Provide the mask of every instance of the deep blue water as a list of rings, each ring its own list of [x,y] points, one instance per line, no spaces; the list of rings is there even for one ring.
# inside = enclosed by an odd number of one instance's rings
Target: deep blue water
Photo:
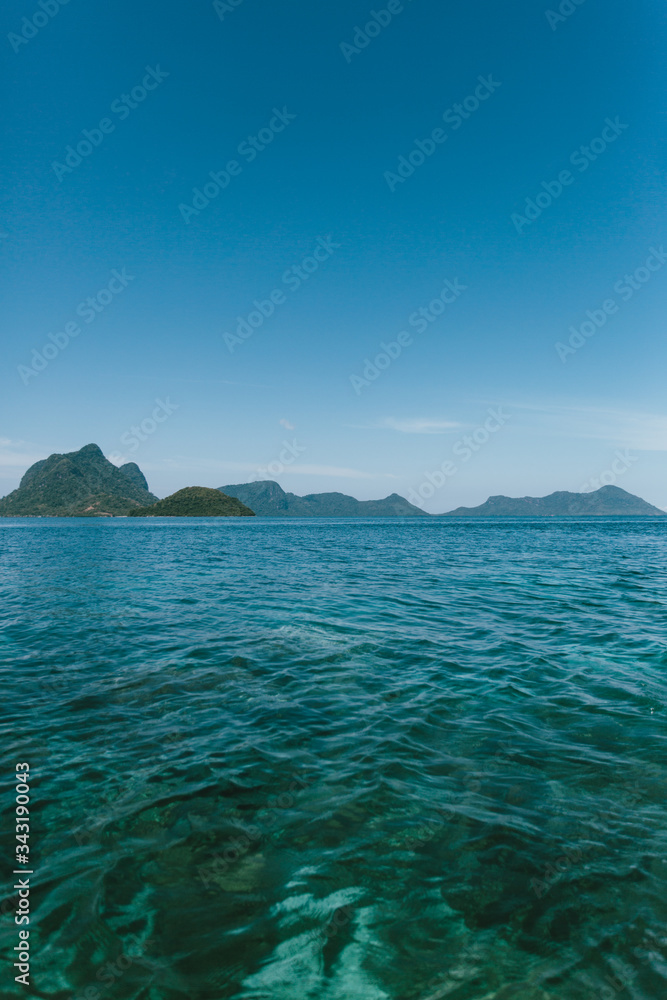
[[[3,858],[13,866],[13,774],[16,761],[30,762],[33,880],[30,925],[34,995],[3,974],[5,995],[104,1000],[437,1000],[656,1000],[667,996],[667,630],[667,524],[653,521],[506,521],[7,519],[0,521],[0,702],[3,712]],[[17,940],[12,906],[3,907],[1,944],[6,957]]]

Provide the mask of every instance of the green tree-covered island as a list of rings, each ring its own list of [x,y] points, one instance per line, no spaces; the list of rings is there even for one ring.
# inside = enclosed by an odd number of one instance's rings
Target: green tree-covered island
[[[131,510],[129,516],[138,517],[213,517],[255,516],[254,512],[237,499],[227,496],[216,489],[201,487],[187,487],[150,506]]]

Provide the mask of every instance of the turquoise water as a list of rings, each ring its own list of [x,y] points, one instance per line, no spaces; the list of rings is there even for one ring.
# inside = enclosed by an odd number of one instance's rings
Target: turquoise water
[[[0,677],[3,712],[3,856],[12,870],[13,765],[30,762],[33,878],[30,927],[34,991],[14,986],[6,965],[0,995],[110,1000],[311,1000],[608,1000],[656,1000],[667,996],[667,681],[667,524],[651,522],[516,521],[0,520]],[[12,907],[5,905],[1,924],[3,956],[17,943]],[[4,900],[13,899],[9,875]]]

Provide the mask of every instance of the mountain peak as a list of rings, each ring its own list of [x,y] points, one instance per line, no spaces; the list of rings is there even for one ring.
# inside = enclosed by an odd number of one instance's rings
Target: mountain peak
[[[85,446],[78,451],[64,454],[54,454],[30,467],[22,478],[18,489],[0,501],[0,516],[71,516],[124,515],[132,508],[146,506],[158,500],[148,490],[143,474],[131,463],[136,471],[127,475],[107,460],[99,446],[93,443]]]
[[[144,475],[137,464],[133,462],[129,462],[119,467],[119,471],[125,475],[133,483],[143,489],[148,490],[148,484]]]
[[[595,492],[602,495],[612,495],[630,497],[633,495],[619,487],[612,485],[604,485]]]

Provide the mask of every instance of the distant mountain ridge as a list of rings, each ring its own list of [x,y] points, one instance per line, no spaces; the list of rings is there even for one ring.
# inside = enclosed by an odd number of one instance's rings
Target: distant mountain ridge
[[[463,507],[438,515],[429,514],[396,493],[379,500],[365,501],[337,492],[312,494],[300,496],[284,491],[276,481],[265,481],[225,486],[214,490],[207,487],[188,487],[161,501],[149,491],[145,477],[136,463],[130,462],[118,468],[107,459],[96,444],[89,444],[75,452],[53,455],[32,465],[25,473],[18,488],[0,500],[0,517],[49,516],[126,516],[158,504],[167,505],[151,512],[153,516],[215,516],[316,517],[470,518],[503,517],[666,517],[666,512],[616,486],[608,485],[590,493],[555,492],[546,497],[521,497],[493,496],[477,507]]]
[[[559,491],[542,498],[525,497],[521,498],[512,498],[500,495],[490,497],[485,503],[473,508],[460,507],[438,517],[488,517],[609,516],[627,516],[662,517],[667,516],[665,512],[643,500],[617,487],[609,485],[590,493],[575,493]]]
[[[30,467],[23,477],[17,490],[0,500],[0,516],[79,516],[126,515],[130,509],[152,505],[158,498],[148,490],[146,481],[138,467],[132,462],[119,469],[106,459],[98,445],[88,444],[75,453],[54,454]]]
[[[394,493],[384,499],[375,501],[361,501],[341,493],[310,494],[302,497],[286,492],[275,481],[261,481],[254,483],[230,485],[219,488],[222,493],[235,497],[251,508],[258,516],[285,517],[430,517],[426,512],[411,504],[404,498]]]
[[[494,496],[478,507],[471,508],[463,507],[438,515],[431,515],[396,494],[379,501],[360,501],[340,493],[311,494],[302,497],[286,492],[274,480],[224,486],[219,489],[227,495],[236,497],[253,509],[257,515],[275,517],[544,517],[553,516],[667,516],[664,511],[617,487],[606,486],[592,493],[573,493],[561,491],[542,498]]]

